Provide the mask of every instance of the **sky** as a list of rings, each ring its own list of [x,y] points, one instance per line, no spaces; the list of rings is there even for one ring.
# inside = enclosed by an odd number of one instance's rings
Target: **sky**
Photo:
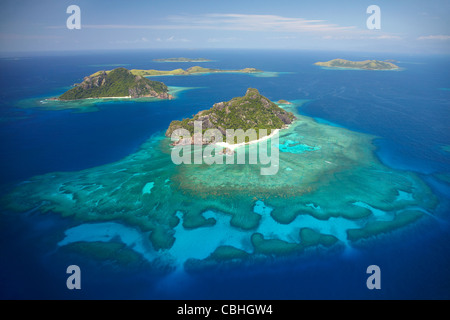
[[[215,48],[319,50],[336,51],[389,52],[410,53],[435,53],[446,54],[450,52],[450,1],[446,0],[342,0],[273,0],[269,1],[239,0],[161,0],[1,0],[0,5],[0,52],[71,51],[88,50],[135,49],[211,49]],[[80,29],[69,29],[66,23],[71,14],[66,12],[69,5],[77,5],[80,9]],[[366,12],[369,5],[377,5],[380,9],[380,29],[368,29],[366,22],[372,14]]]

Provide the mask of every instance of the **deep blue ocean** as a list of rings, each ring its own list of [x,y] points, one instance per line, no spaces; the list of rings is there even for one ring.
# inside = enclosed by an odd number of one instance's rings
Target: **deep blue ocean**
[[[117,161],[138,150],[139,146],[153,135],[164,131],[172,120],[191,116],[201,110],[210,108],[214,103],[240,96],[251,86],[272,100],[309,99],[298,111],[302,114],[356,131],[376,135],[376,155],[388,167],[415,172],[430,185],[440,202],[437,213],[442,220],[425,223],[422,229],[399,231],[387,240],[383,238],[351,256],[335,255],[280,259],[276,262],[249,267],[206,272],[185,278],[175,276],[162,278],[141,268],[128,269],[86,258],[76,261],[65,261],[67,256],[58,254],[56,244],[71,221],[56,214],[34,212],[23,214],[4,212],[0,215],[0,298],[5,299],[237,299],[450,299],[450,185],[434,177],[439,173],[450,173],[450,153],[440,147],[450,144],[450,57],[435,55],[373,54],[338,52],[278,51],[175,51],[129,51],[32,54],[0,59],[0,189],[3,195],[14,185],[37,175],[60,171],[76,171]],[[203,67],[234,69],[249,67],[280,73],[277,77],[259,77],[243,74],[216,74],[193,76],[166,76],[155,79],[172,86],[193,88],[182,92],[176,100],[152,102],[115,101],[101,104],[96,112],[60,111],[18,107],[18,102],[28,99],[60,95],[72,84],[101,69],[108,70],[120,65],[130,69],[164,69],[187,68],[197,63],[156,63],[152,59],[169,57],[204,57],[214,61],[199,64]],[[352,60],[393,59],[404,71],[324,70],[312,64],[317,61],[327,61],[335,58]],[[82,265],[82,290],[69,291],[66,287],[66,267],[71,264]],[[373,264],[381,267],[382,290],[368,290],[366,286],[366,267]]]

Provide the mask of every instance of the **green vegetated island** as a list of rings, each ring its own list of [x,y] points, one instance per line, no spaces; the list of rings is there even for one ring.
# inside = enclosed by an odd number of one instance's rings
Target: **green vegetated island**
[[[198,66],[194,66],[185,70],[180,68],[172,70],[157,70],[149,69],[151,70],[132,69],[131,72],[136,75],[145,76],[157,76],[178,75],[191,75],[196,74],[219,73],[261,73],[264,71],[254,68],[248,68],[233,70],[226,70],[220,69],[206,68]]]
[[[194,121],[199,121],[202,125],[202,133],[209,129],[218,129],[222,135],[226,136],[226,130],[230,129],[247,131],[249,129],[254,129],[256,132],[255,140],[259,138],[259,129],[267,129],[268,134],[272,130],[285,128],[296,119],[295,115],[291,112],[286,111],[260,94],[258,90],[253,88],[249,88],[244,97],[236,97],[227,102],[221,102],[214,104],[211,109],[198,112],[193,118],[187,118],[180,121],[176,120],[171,122],[165,134],[169,138],[175,130],[182,128],[188,130],[192,137],[186,138],[183,137],[173,143],[174,145],[181,144],[209,144],[213,142],[213,137],[203,137],[202,141],[194,142]],[[233,144],[241,139],[237,134],[234,141],[229,141]],[[252,141],[247,135],[246,142]]]
[[[387,61],[372,60],[358,61],[351,61],[343,59],[335,59],[325,62],[316,62],[315,65],[331,68],[357,69],[366,70],[395,70],[400,68],[391,62]]]
[[[190,58],[180,57],[178,58],[167,58],[157,59],[153,59],[153,61],[158,62],[208,62],[213,61],[208,59],[202,58]]]
[[[162,82],[150,80],[139,75],[134,74],[125,68],[117,68],[110,71],[99,71],[90,76],[84,78],[83,82],[75,85],[75,87],[67,91],[58,98],[60,100],[75,100],[93,98],[127,98],[156,97],[162,99],[170,99],[174,98],[168,92],[168,87]]]

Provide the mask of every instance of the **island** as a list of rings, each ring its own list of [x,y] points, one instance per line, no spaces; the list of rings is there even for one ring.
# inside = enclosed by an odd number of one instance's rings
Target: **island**
[[[351,61],[343,59],[335,59],[325,62],[317,62],[314,64],[323,67],[342,69],[350,69],[371,70],[397,70],[400,68],[391,62],[387,61],[372,60],[358,61]]]
[[[151,70],[132,69],[131,72],[136,75],[145,76],[143,77],[152,76],[156,76],[179,75],[189,75],[196,74],[219,73],[260,73],[264,72],[255,68],[247,68],[235,70],[226,70],[209,68],[205,68],[198,66],[194,66],[185,70],[180,68],[172,70],[157,70],[149,69]]]
[[[84,99],[107,98],[130,98],[153,97],[163,99],[170,99],[174,98],[168,92],[168,88],[164,83],[150,80],[142,76],[133,73],[125,68],[117,68],[110,71],[100,71],[90,76],[85,77],[81,83],[77,84],[71,89],[67,91],[54,100],[77,100]]]
[[[186,118],[181,121],[175,120],[171,122],[165,134],[169,138],[175,130],[182,128],[187,130],[192,136],[188,138],[182,137],[172,145],[201,144],[210,144],[214,142],[212,137],[203,137],[199,142],[194,141],[194,122],[199,120],[203,132],[208,129],[218,129],[222,135],[226,136],[226,129],[232,129],[234,130],[241,129],[245,131],[252,129],[256,131],[255,139],[261,139],[268,136],[259,137],[259,129],[265,129],[273,134],[275,130],[285,128],[296,119],[295,115],[291,112],[286,111],[260,94],[258,90],[253,88],[248,88],[244,97],[236,97],[227,102],[221,102],[214,104],[211,109],[198,112],[193,118]],[[252,141],[251,137],[245,136],[245,142]],[[236,140],[240,140],[240,136],[235,136]],[[231,144],[237,143],[234,138]]]
[[[153,61],[158,62],[208,62],[213,61],[208,59],[202,58],[190,58],[180,57],[178,58],[169,58],[157,59],[153,59]]]

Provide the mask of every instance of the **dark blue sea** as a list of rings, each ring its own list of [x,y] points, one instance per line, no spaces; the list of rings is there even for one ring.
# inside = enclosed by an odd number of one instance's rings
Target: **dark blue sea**
[[[437,174],[450,174],[450,152],[444,148],[450,145],[450,57],[446,55],[422,55],[292,51],[173,51],[137,51],[91,52],[14,55],[0,60],[0,190],[3,195],[15,185],[34,176],[52,172],[78,171],[117,161],[134,152],[153,135],[163,133],[172,120],[188,117],[219,102],[242,95],[248,87],[256,88],[269,99],[310,100],[298,110],[301,114],[313,117],[317,120],[376,136],[376,156],[386,165],[394,169],[414,172],[429,185],[440,201],[435,213],[439,220],[428,221],[423,227],[395,233],[390,237],[371,242],[369,246],[350,256],[327,254],[310,257],[290,258],[233,269],[215,269],[187,277],[163,276],[138,267],[128,268],[77,255],[76,262],[58,252],[57,244],[72,220],[50,212],[15,213],[3,209],[0,218],[0,298],[5,299],[450,299],[450,183],[436,178]],[[166,76],[156,79],[172,86],[194,88],[181,92],[177,100],[154,102],[115,101],[102,103],[95,112],[81,112],[71,109],[57,111],[38,108],[22,108],[24,100],[51,97],[62,93],[85,76],[102,69],[108,70],[120,65],[130,69],[164,69],[187,68],[196,63],[159,63],[151,60],[166,57],[202,57],[214,60],[200,66],[224,69],[256,68],[279,73],[277,77],[258,77],[242,74],[215,74],[195,76]],[[326,61],[340,57],[349,60],[394,59],[403,71],[324,70],[312,64],[317,61]],[[72,264],[82,265],[82,290],[68,290],[66,286],[66,267]],[[366,286],[366,267],[374,264],[381,267],[381,290],[369,290]]]

